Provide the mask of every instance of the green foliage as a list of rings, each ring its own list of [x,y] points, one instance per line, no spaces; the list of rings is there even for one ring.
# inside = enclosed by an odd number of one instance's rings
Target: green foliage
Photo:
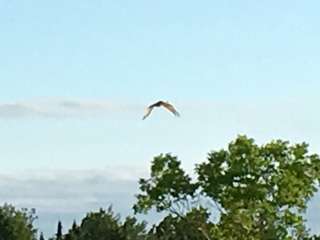
[[[102,209],[98,212],[89,213],[82,221],[80,228],[79,240],[95,239],[96,240],[120,240],[120,235],[119,216],[115,216],[111,208],[106,211]]]
[[[318,155],[307,155],[307,143],[299,144],[290,146],[288,142],[277,140],[262,146],[255,145],[254,140],[240,135],[235,141],[229,144],[228,150],[212,151],[208,157],[208,162],[197,165],[198,180],[203,193],[219,204],[223,210],[220,220],[215,229],[215,235],[220,235],[219,239],[232,229],[233,237],[244,235],[253,239],[284,239],[289,236],[299,239],[307,235],[302,214],[306,210],[307,202],[315,193],[317,184],[320,178],[320,161]]]
[[[313,235],[313,236],[307,239],[304,240],[320,240],[320,234],[319,236],[315,235]]]
[[[76,221],[74,221],[71,228],[67,234],[65,235],[64,239],[67,240],[75,240],[79,239],[80,233],[80,229],[79,227],[76,223]]]
[[[137,197],[137,202],[134,206],[135,212],[146,212],[154,207],[159,211],[169,210],[174,216],[169,215],[162,223],[170,237],[165,239],[174,239],[176,231],[170,228],[181,222],[194,207],[187,207],[194,203],[196,199],[212,213],[214,208],[204,204],[203,199],[209,199],[220,211],[219,216],[215,216],[218,220],[210,228],[210,239],[245,239],[275,239],[279,240],[286,239],[307,239],[308,233],[305,228],[303,214],[306,209],[308,200],[315,194],[320,178],[320,160],[318,155],[309,155],[306,143],[291,145],[285,141],[277,140],[261,146],[256,145],[254,140],[240,135],[235,141],[231,142],[226,150],[213,151],[208,154],[208,161],[196,166],[197,182],[192,182],[191,178],[180,168],[180,163],[177,158],[168,154],[155,157],[151,167],[151,178],[139,180],[141,193]],[[176,211],[180,209],[184,207],[184,211]]]
[[[124,222],[121,226],[120,229],[120,233],[121,239],[128,240],[142,240],[146,238],[146,222],[138,223],[136,218],[132,217],[127,217]]]
[[[181,240],[188,239],[207,240],[211,238],[209,236],[211,225],[208,220],[209,216],[208,212],[202,208],[198,209],[193,209],[188,213],[184,216],[174,216],[171,214],[165,217],[158,225],[153,227],[149,233],[149,239],[168,240]]]
[[[33,222],[37,218],[34,216],[35,212],[34,210],[28,211],[27,209],[17,210],[13,206],[5,204],[4,206],[0,207],[0,240],[36,240],[36,231],[33,226]]]
[[[169,155],[171,154],[162,155],[162,154],[154,158],[151,168],[151,178],[147,180],[145,179],[140,179],[139,183],[142,194],[137,195],[138,202],[133,206],[135,213],[147,212],[151,207],[155,206],[158,211],[169,210],[179,215],[183,209],[182,205],[189,203],[189,199],[195,197],[198,185],[191,182],[191,178],[181,169],[180,164],[176,157]]]
[[[110,206],[107,211],[103,209],[101,209],[97,212],[88,213],[79,226],[74,222],[72,227],[65,236],[64,240],[124,240],[141,240],[146,238],[146,230],[145,232],[146,223],[138,223],[134,217],[127,217],[123,223],[121,223],[119,215],[115,215]]]

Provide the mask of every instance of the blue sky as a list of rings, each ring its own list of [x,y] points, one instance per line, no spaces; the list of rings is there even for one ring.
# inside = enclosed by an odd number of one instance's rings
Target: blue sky
[[[207,152],[213,149],[223,147],[238,134],[246,134],[256,139],[260,143],[276,138],[288,139],[292,142],[308,141],[311,151],[320,153],[319,120],[318,104],[319,100],[320,30],[318,26],[320,19],[318,12],[320,5],[319,1],[248,1],[164,1],[159,2],[141,1],[52,1],[0,0],[0,82],[2,91],[0,97],[0,139],[2,164],[0,172],[5,176],[13,176],[18,173],[26,176],[30,188],[36,189],[33,177],[35,172],[54,173],[58,187],[62,180],[58,176],[60,171],[69,171],[78,176],[87,171],[116,171],[123,173],[111,177],[113,181],[129,177],[131,182],[140,176],[127,169],[137,169],[138,173],[147,173],[151,158],[162,152],[171,152],[178,155],[187,169],[191,169],[194,163],[205,160]],[[141,121],[145,105],[159,99],[174,102],[183,117],[176,119],[160,109],[145,121]],[[62,217],[57,213],[43,214],[48,206],[41,206],[42,198],[48,199],[52,195],[43,192],[43,196],[30,196],[28,207],[32,202],[41,204],[39,215],[48,220],[43,227],[49,230],[53,215]],[[11,200],[22,206],[24,197],[13,195]],[[91,210],[92,205],[86,205],[87,209],[72,209],[75,214]],[[319,218],[313,216],[311,225],[319,226]],[[51,199],[52,209],[61,203]],[[42,174],[39,178],[47,183],[47,174]],[[319,203],[315,202],[312,209],[320,209]],[[99,199],[94,206],[98,207],[104,200]],[[2,194],[0,200],[10,200]],[[14,185],[17,189],[21,189],[19,184]]]

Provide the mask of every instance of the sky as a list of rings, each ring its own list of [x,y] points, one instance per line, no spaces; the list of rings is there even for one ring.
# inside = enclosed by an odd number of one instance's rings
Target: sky
[[[254,0],[232,1],[145,1],[60,0],[52,1],[0,0],[0,87],[0,146],[1,159],[0,182],[1,187],[0,202],[10,202],[17,205],[37,208],[40,228],[48,235],[53,234],[57,219],[67,219],[65,224],[69,224],[75,218],[79,219],[88,211],[113,204],[116,211],[124,215],[132,213],[128,206],[134,202],[138,178],[148,175],[150,162],[155,155],[170,152],[178,156],[184,168],[191,172],[194,164],[205,161],[208,151],[224,147],[239,134],[245,134],[255,139],[260,144],[279,138],[288,140],[293,143],[305,141],[310,144],[310,151],[320,153],[320,114],[318,110],[319,94],[320,17],[318,13],[320,2],[315,0],[297,1]],[[155,111],[146,121],[141,120],[145,106],[160,99],[173,102],[181,114],[181,118],[175,118],[161,109]],[[320,210],[320,198],[319,194],[311,201],[307,224],[320,233],[320,218],[314,213]],[[75,197],[80,202],[73,204]]]

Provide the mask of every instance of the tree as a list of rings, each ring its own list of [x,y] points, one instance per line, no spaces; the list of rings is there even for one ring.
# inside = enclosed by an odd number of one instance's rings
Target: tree
[[[133,207],[135,213],[145,213],[153,207],[159,212],[167,210],[176,215],[183,215],[193,207],[190,204],[197,196],[196,190],[198,189],[198,183],[191,183],[191,179],[180,166],[181,164],[176,157],[169,154],[164,155],[162,154],[155,157],[152,163],[151,170],[151,177],[148,179],[140,179],[139,182],[142,193],[137,195],[138,202]]]
[[[127,217],[124,222],[120,227],[120,233],[121,239],[128,240],[142,240],[146,238],[146,222],[138,223],[137,219],[133,217]]]
[[[42,232],[40,234],[39,240],[45,240]]]
[[[199,209],[193,209],[184,216],[178,216],[170,214],[163,219],[158,225],[154,226],[149,233],[149,239],[166,240],[182,240],[189,239],[206,240],[210,239],[209,235],[210,233],[210,229],[211,225],[208,220],[209,216],[208,212],[205,209],[201,208]]]
[[[79,231],[79,240],[95,239],[96,240],[120,240],[121,238],[120,231],[120,227],[119,216],[114,214],[110,206],[107,211],[101,208],[98,212],[94,212],[90,213],[82,220]]]
[[[74,219],[71,229],[69,231],[64,237],[65,240],[77,240],[79,237],[80,233],[80,229],[75,220]]]
[[[80,226],[77,225],[75,221],[74,222],[71,229],[65,235],[63,239],[66,240],[86,240],[90,239],[99,240],[142,240],[146,239],[146,222],[139,223],[135,217],[128,217],[121,223],[119,215],[115,215],[111,207],[106,210],[101,208],[98,212],[92,212],[87,214],[85,218],[82,219]]]
[[[278,140],[259,146],[251,139],[244,136],[239,136],[229,144],[228,148],[217,151],[213,151],[208,154],[208,161],[198,164],[195,169],[197,178],[194,182],[181,168],[177,158],[168,154],[155,157],[151,166],[151,178],[139,180],[141,193],[137,195],[137,202],[134,206],[135,212],[146,212],[153,207],[158,211],[168,211],[176,217],[184,217],[197,206],[201,206],[212,214],[216,208],[220,214],[215,216],[217,220],[211,225],[209,233],[211,239],[243,239],[244,235],[247,240],[264,239],[306,239],[309,234],[305,227],[303,214],[306,209],[308,200],[316,193],[320,178],[320,157],[315,154],[308,154],[308,147],[306,143],[291,145],[285,141]]]
[[[6,204],[0,208],[0,240],[36,240],[36,230],[33,225],[34,220],[36,219],[35,215],[35,211],[33,208],[30,212],[26,209],[17,210],[11,205]]]
[[[62,225],[61,221],[58,221],[57,229],[56,238],[58,240],[62,240],[63,235],[62,232]]]

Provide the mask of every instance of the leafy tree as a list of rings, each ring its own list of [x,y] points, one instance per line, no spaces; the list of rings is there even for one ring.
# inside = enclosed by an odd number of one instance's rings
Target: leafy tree
[[[183,215],[193,207],[189,204],[197,197],[196,189],[197,190],[199,185],[191,182],[191,179],[180,166],[181,164],[176,157],[169,154],[164,155],[162,154],[155,157],[152,163],[151,170],[151,177],[148,179],[140,179],[139,182],[142,193],[137,195],[138,202],[133,207],[135,213],[145,213],[153,207],[155,207],[158,212],[165,210],[167,210],[176,215]]]
[[[285,141],[274,141],[262,146],[255,145],[254,140],[240,135],[236,140],[229,145],[228,150],[213,151],[209,154],[208,162],[201,164],[197,167],[198,179],[203,193],[211,198],[220,205],[222,209],[220,220],[215,229],[214,234],[220,239],[227,234],[235,238],[240,235],[245,236],[249,239],[285,239],[289,237],[296,239],[302,239],[308,235],[304,224],[303,213],[306,209],[308,201],[316,192],[320,177],[320,160],[318,155],[308,155],[307,143],[292,145]]]
[[[86,240],[90,239],[95,240],[142,240],[146,238],[146,229],[145,231],[146,224],[145,222],[139,223],[136,218],[132,217],[127,217],[122,224],[119,215],[115,215],[111,207],[106,210],[101,208],[98,212],[92,212],[87,214],[85,218],[82,219],[80,226],[78,226],[74,220],[72,227],[64,237],[64,240]]]
[[[168,240],[181,240],[188,239],[207,240],[211,238],[209,237],[211,224],[208,222],[209,214],[205,209],[201,208],[199,209],[194,209],[188,213],[184,216],[177,216],[170,214],[163,219],[158,225],[153,227],[149,233],[149,239]]]
[[[136,218],[132,217],[127,217],[124,222],[121,226],[120,229],[120,233],[121,239],[130,240],[142,240],[146,238],[146,222],[138,223]]]
[[[119,216],[114,216],[114,214],[111,207],[106,211],[101,208],[99,212],[89,213],[82,221],[80,228],[80,235],[79,239],[82,240],[92,239],[99,240],[120,240],[120,231]]]
[[[26,209],[17,210],[11,205],[6,204],[0,208],[0,240],[36,240],[36,229],[34,228],[33,223],[36,218],[34,215],[36,210],[32,209],[30,212]]]
[[[155,157],[151,167],[151,178],[139,180],[141,193],[137,195],[137,202],[134,206],[135,212],[146,212],[153,207],[158,211],[168,211],[175,216],[168,217],[166,221],[172,222],[177,221],[177,217],[184,217],[198,205],[202,206],[212,213],[214,209],[218,209],[220,213],[215,222],[210,228],[210,239],[217,239],[246,239],[250,240],[261,239],[308,239],[308,232],[305,227],[303,215],[306,209],[308,200],[316,193],[320,178],[320,160],[317,154],[308,154],[307,143],[291,145],[285,141],[278,140],[259,146],[251,139],[244,136],[239,136],[225,149],[209,152],[208,161],[196,165],[195,171],[197,175],[197,181],[193,182],[191,178],[183,171],[177,158],[168,154]]]

